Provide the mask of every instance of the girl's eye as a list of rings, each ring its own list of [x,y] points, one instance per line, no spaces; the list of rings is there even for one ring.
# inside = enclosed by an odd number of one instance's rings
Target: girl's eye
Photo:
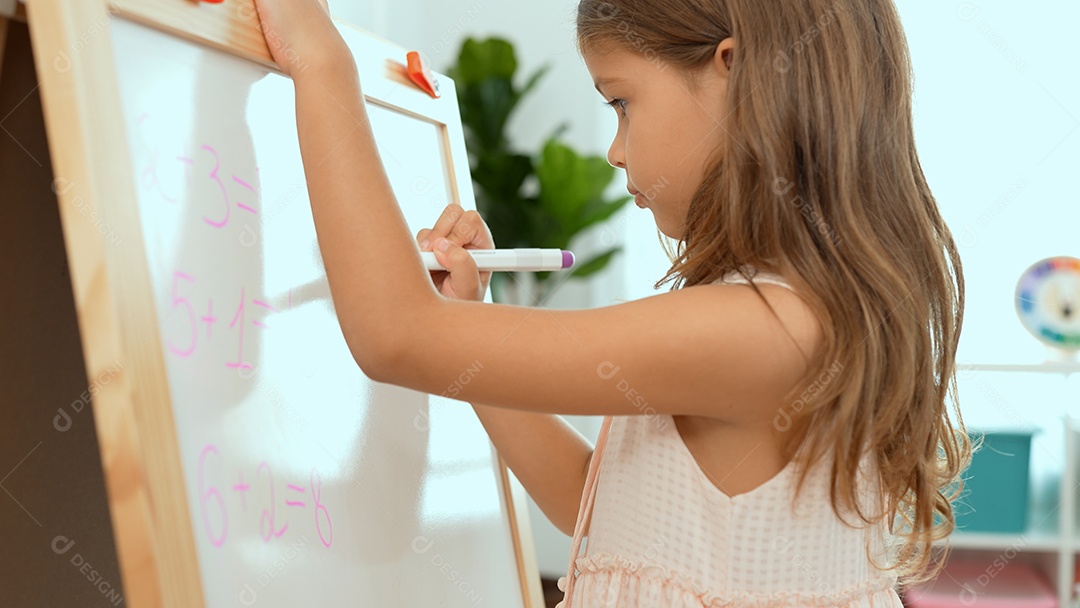
[[[619,98],[614,98],[610,101],[603,104],[614,109],[621,115],[625,115],[626,107],[626,101]]]

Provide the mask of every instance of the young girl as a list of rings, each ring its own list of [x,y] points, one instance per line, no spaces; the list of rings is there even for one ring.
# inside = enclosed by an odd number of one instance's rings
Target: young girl
[[[482,218],[453,205],[415,238],[450,271],[428,275],[389,186],[369,129],[354,63],[319,0],[257,0],[273,56],[287,73],[298,57],[307,68],[294,70],[299,136],[319,240],[341,327],[359,365],[371,378],[437,394],[479,361],[484,369],[459,393],[472,404],[501,454],[552,522],[576,539],[566,588],[569,606],[651,607],[800,606],[900,607],[896,584],[927,572],[932,541],[948,535],[953,523],[949,492],[970,451],[958,412],[950,416],[945,400],[955,398],[954,357],[962,320],[963,284],[960,259],[919,166],[912,129],[910,64],[900,22],[892,0],[581,0],[577,23],[581,52],[597,89],[614,111],[619,126],[607,158],[626,172],[628,189],[678,247],[666,281],[675,281],[670,293],[595,310],[551,311],[480,303],[490,276],[478,272],[466,249],[494,247]],[[607,415],[595,451],[554,414]],[[578,550],[586,529],[590,538],[584,556]]]

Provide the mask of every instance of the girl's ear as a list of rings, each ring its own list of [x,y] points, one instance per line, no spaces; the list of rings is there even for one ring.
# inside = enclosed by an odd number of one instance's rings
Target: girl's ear
[[[714,66],[718,73],[725,78],[729,77],[736,45],[733,38],[729,37],[721,41],[717,46],[714,56]]]

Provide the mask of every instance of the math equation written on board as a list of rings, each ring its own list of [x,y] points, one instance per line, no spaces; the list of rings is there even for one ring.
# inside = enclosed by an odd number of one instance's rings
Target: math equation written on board
[[[149,132],[154,122],[148,113],[138,119],[140,137],[138,174],[141,189],[157,204],[179,209],[199,227],[191,230],[222,233],[265,220],[259,216],[260,199],[258,168],[251,162],[231,163],[213,142],[202,142],[163,144]],[[292,308],[292,290],[275,306],[270,299],[259,294],[259,286],[243,285],[222,289],[220,281],[222,269],[211,267],[198,271],[185,267],[173,267],[167,280],[169,287],[167,317],[172,320],[164,336],[168,354],[185,359],[197,356],[204,350],[211,350],[217,355],[228,349],[237,355],[214,363],[236,370],[252,370],[258,365],[245,356],[245,344],[253,337],[251,332],[262,332],[270,328],[269,316],[281,312],[278,307]]]
[[[333,540],[333,527],[329,510],[322,502],[322,483],[318,470],[312,469],[308,477],[299,485],[275,478],[271,465],[266,461],[261,461],[246,479],[243,470],[226,471],[235,474],[235,482],[226,486],[209,485],[206,472],[212,467],[228,467],[217,445],[205,445],[200,454],[197,472],[200,516],[204,533],[214,547],[221,547],[228,541],[231,519],[258,519],[259,533],[265,543],[286,535],[291,522],[312,522],[323,546],[330,548]],[[231,496],[233,500],[226,500],[226,496]],[[259,502],[254,496],[262,496]],[[228,505],[235,508],[231,512]]]
[[[168,337],[167,347],[171,353],[183,358],[192,357],[200,342],[200,333],[204,342],[214,340],[214,325],[231,317],[224,329],[230,334],[216,338],[234,341],[236,345],[236,358],[222,362],[226,368],[249,370],[254,368],[253,364],[244,358],[244,334],[249,320],[252,330],[259,331],[270,328],[263,316],[280,311],[271,304],[257,298],[249,298],[244,287],[239,288],[236,309],[230,309],[223,319],[216,316],[214,310],[214,299],[210,297],[205,298],[205,304],[191,300],[186,294],[186,288],[196,286],[197,277],[182,271],[176,271],[172,276],[171,301],[172,310],[186,320],[185,335]],[[289,296],[291,308],[291,290]],[[202,304],[200,310],[195,307]]]
[[[273,315],[292,308],[292,289],[275,301],[260,294],[262,279],[252,267],[221,264],[223,260],[237,261],[236,252],[223,249],[218,257],[204,255],[203,238],[233,232],[259,216],[260,199],[258,170],[251,158],[230,164],[231,155],[211,141],[165,142],[151,133],[155,121],[146,113],[138,121],[141,144],[137,149],[139,184],[149,204],[172,210],[171,218],[182,221],[187,231],[178,241],[189,247],[163,270],[162,285],[168,289],[162,312],[164,348],[170,356],[186,360],[198,358],[223,369],[254,372],[257,366],[250,348],[259,343],[256,332],[272,331]],[[316,468],[298,478],[296,473],[281,474],[266,459],[245,466],[237,465],[226,447],[208,443],[200,450],[196,469],[197,495],[193,506],[203,534],[213,547],[220,548],[256,529],[264,543],[314,530],[325,548],[333,544],[333,523],[323,495],[322,479]],[[160,220],[172,230],[178,230],[166,220]]]

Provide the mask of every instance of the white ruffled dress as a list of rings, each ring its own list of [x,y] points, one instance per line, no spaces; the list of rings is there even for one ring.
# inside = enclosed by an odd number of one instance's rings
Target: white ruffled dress
[[[670,416],[626,416],[605,419],[587,481],[576,526],[571,571],[559,583],[567,594],[561,606],[571,608],[902,608],[893,572],[874,567],[886,561],[886,526],[852,527],[837,517],[830,504],[828,466],[818,465],[810,472],[794,510],[791,503],[798,472],[794,462],[753,491],[730,497],[719,490],[703,472],[687,448]],[[787,285],[782,278],[757,275],[754,281]],[[588,539],[584,556],[580,549],[587,531]]]

